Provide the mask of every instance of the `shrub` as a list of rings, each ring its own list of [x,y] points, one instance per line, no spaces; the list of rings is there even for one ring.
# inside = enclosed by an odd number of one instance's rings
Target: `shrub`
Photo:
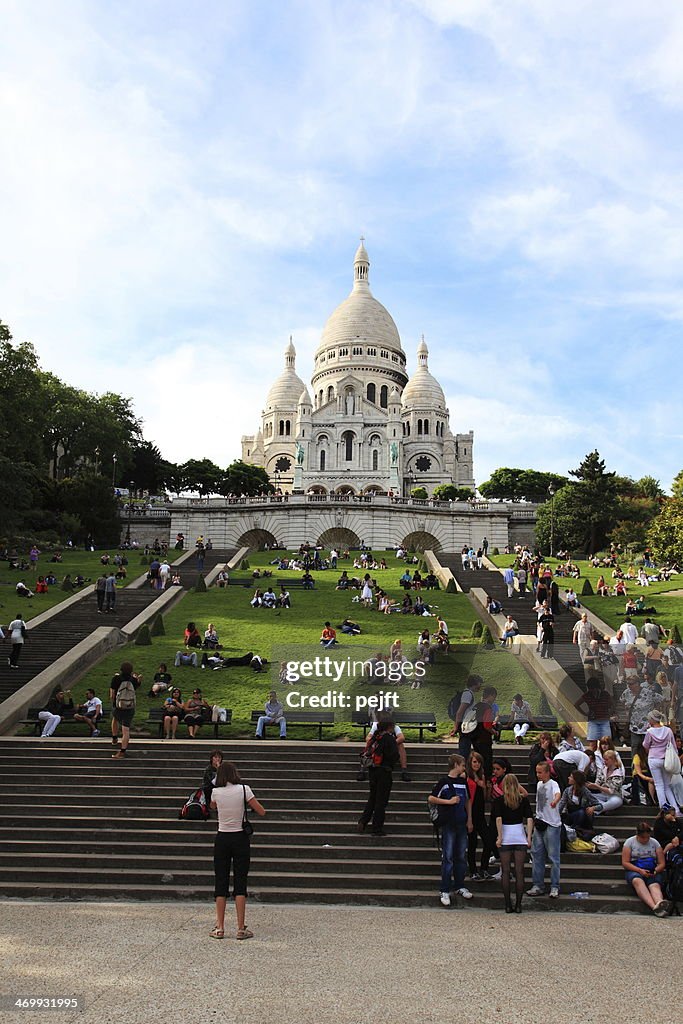
[[[480,641],[480,645],[490,647],[494,645],[494,640],[490,630],[488,626],[483,626]]]
[[[149,564],[149,560],[147,556],[143,554],[140,557],[139,563],[141,566],[145,566]]]
[[[471,633],[472,638],[481,638],[483,631],[483,623],[479,620],[475,620],[472,626]]]
[[[158,612],[153,622],[150,631],[151,636],[161,636],[165,635],[165,628],[162,614]]]
[[[246,558],[242,560],[240,567],[241,570],[244,571],[248,570],[250,568],[250,564]]]
[[[492,549],[492,555],[495,556],[499,556],[500,554],[499,548],[497,546]]]
[[[152,645],[152,639],[149,626],[147,624],[143,624],[139,629],[136,635],[134,643],[137,646],[148,646]]]
[[[447,593],[457,593],[457,589],[454,578],[450,578],[447,583],[446,590]]]
[[[200,573],[196,584],[194,588],[194,593],[206,593],[207,589],[203,573]]]
[[[74,585],[70,578],[65,578],[60,586],[62,591],[70,592],[74,590]]]
[[[581,591],[581,596],[590,596],[594,594],[594,590],[590,581],[588,578],[585,578],[583,584]]]

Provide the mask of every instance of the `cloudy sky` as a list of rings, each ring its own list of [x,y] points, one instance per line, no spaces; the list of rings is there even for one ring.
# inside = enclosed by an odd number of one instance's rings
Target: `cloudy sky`
[[[0,0],[3,30],[0,40],[0,314],[18,341],[32,340],[45,368],[84,388],[132,395],[147,435],[173,460],[207,456],[224,466],[239,455],[239,436],[256,428],[267,388],[282,364],[287,337],[294,334],[299,375],[310,378],[313,352],[326,318],[350,290],[357,237],[364,233],[371,261],[371,288],[396,321],[411,368],[420,332],[430,345],[430,367],[445,387],[454,430],[475,430],[475,476],[482,482],[497,465],[517,465],[565,472],[596,446],[614,469],[636,476],[652,472],[667,486],[683,464],[680,408],[683,240],[683,4],[675,0],[322,0],[90,0]]]

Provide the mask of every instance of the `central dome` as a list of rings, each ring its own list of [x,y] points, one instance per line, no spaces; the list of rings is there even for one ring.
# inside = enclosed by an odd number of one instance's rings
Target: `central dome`
[[[382,347],[403,355],[403,351],[398,331],[393,319],[385,307],[372,296],[368,282],[369,260],[362,240],[354,260],[354,285],[351,293],[334,311],[325,324],[317,354],[325,352],[333,346],[357,344],[361,342]]]

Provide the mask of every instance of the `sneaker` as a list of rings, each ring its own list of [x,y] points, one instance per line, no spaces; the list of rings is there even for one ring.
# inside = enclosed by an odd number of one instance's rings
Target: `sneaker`
[[[401,772],[401,777],[402,781],[407,782],[405,783],[411,782],[411,776],[405,771]]]
[[[469,900],[473,899],[473,894],[466,887],[462,887],[456,891],[456,895],[458,895],[465,900]]]
[[[472,881],[481,881],[486,879],[485,875],[476,872],[469,875],[469,879]]]
[[[545,890],[539,886],[533,885],[527,892],[527,896],[534,897],[541,896],[545,895]]]
[[[549,892],[550,897],[554,899],[559,898],[560,893],[559,888],[555,887],[551,888],[550,893]]]
[[[451,906],[451,900],[449,892],[442,892],[440,895],[440,901],[441,905],[447,907]]]
[[[112,745],[114,746],[118,746],[118,737],[112,737]]]
[[[92,732],[92,737],[96,737],[100,736],[100,730],[96,729]]]
[[[499,881],[503,880],[502,879],[502,872],[499,870],[497,873],[489,875],[490,880]]]

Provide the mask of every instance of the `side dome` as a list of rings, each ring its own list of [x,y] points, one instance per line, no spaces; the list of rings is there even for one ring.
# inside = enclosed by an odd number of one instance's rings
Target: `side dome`
[[[398,331],[393,319],[387,310],[371,293],[368,282],[369,260],[362,240],[354,258],[354,282],[352,292],[334,311],[328,319],[323,330],[317,353],[321,353],[333,346],[349,344],[362,340],[404,355]]]
[[[418,358],[418,365],[416,371],[409,379],[402,396],[402,406],[405,411],[412,409],[431,409],[446,410],[445,396],[442,387],[428,369],[428,348],[423,336],[417,348]]]
[[[305,388],[305,384],[296,373],[295,366],[296,352],[290,336],[289,344],[285,350],[285,368],[272,385],[266,398],[265,411],[269,412],[277,409],[296,410],[301,395]]]

